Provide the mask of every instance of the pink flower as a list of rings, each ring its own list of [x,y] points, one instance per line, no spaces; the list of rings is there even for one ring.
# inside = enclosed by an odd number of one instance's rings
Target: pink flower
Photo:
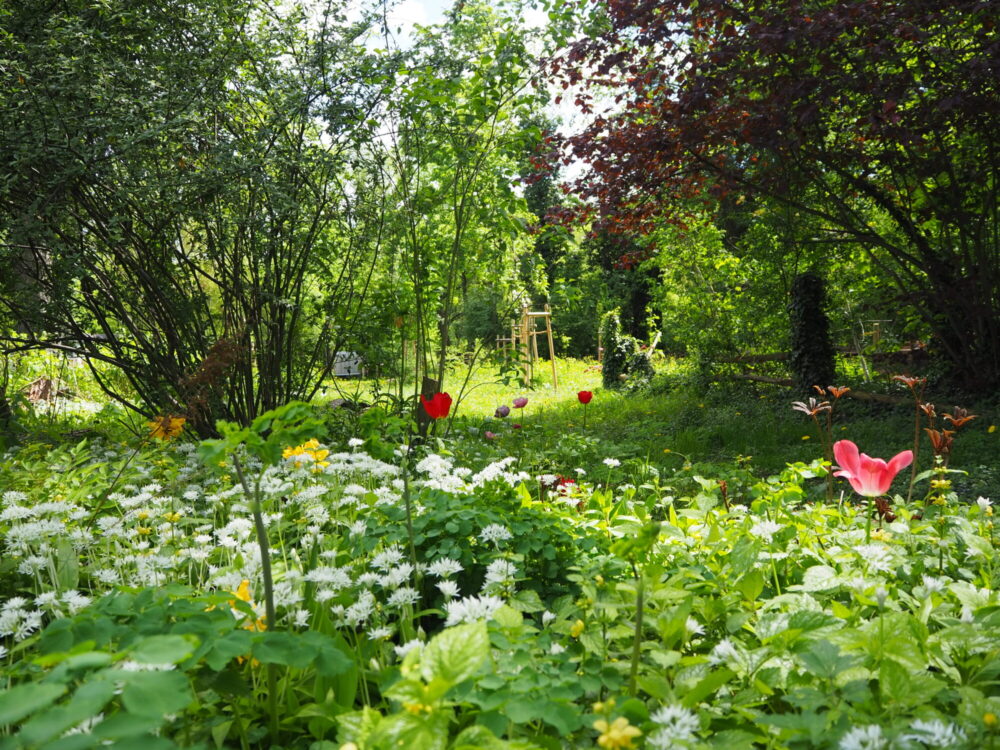
[[[887,493],[895,476],[913,461],[913,453],[909,449],[898,454],[887,463],[883,459],[873,458],[861,453],[854,442],[847,440],[841,440],[834,444],[833,451],[838,464],[839,471],[834,472],[835,476],[846,478],[857,493],[866,497],[879,497]]]
[[[490,431],[485,431],[484,436],[487,441],[491,441],[497,438],[496,434]]]
[[[523,408],[527,405],[528,401],[528,397],[520,397],[513,399],[513,404],[514,408]]]

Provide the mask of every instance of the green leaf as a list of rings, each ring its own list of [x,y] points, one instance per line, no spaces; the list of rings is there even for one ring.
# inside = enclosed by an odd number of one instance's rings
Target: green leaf
[[[879,689],[884,703],[897,703],[907,707],[915,707],[932,701],[934,696],[944,688],[944,684],[930,675],[922,672],[912,672],[890,658],[883,661],[879,671]]]
[[[66,686],[48,683],[32,683],[14,687],[0,693],[0,726],[10,725],[39,710],[51,704],[66,692]]]
[[[421,660],[421,668],[424,679],[428,682],[436,678],[455,685],[474,675],[489,654],[489,641],[486,622],[480,621],[447,629],[433,638],[424,650]]]
[[[682,702],[685,707],[692,708],[717,690],[723,685],[737,675],[729,669],[723,668],[711,672],[699,681],[683,698]]]
[[[579,710],[570,704],[549,701],[542,703],[543,710],[541,714],[541,718],[556,729],[562,737],[566,737],[581,727],[583,722]]]
[[[842,655],[838,647],[828,641],[819,641],[814,643],[808,651],[799,655],[806,669],[812,674],[823,679],[833,680],[841,672],[853,666],[855,660],[849,656]]]
[[[525,589],[518,592],[510,599],[510,606],[521,612],[528,613],[538,612],[544,610],[545,606],[541,600],[537,592],[531,589]]]
[[[252,649],[253,656],[263,664],[277,664],[302,669],[311,665],[316,655],[316,648],[308,645],[300,638],[291,633],[285,632],[273,632],[269,631],[260,634]]]
[[[56,557],[56,569],[60,588],[65,590],[76,589],[79,583],[79,555],[71,542],[64,538],[58,542]]]
[[[301,641],[315,651],[313,663],[318,674],[325,677],[333,677],[348,673],[355,665],[354,659],[337,646],[336,641],[328,635],[314,631],[306,631],[300,637]]]
[[[736,587],[747,601],[755,601],[764,590],[764,578],[762,573],[754,567],[738,581]]]
[[[807,569],[803,576],[803,582],[795,589],[810,592],[820,592],[832,590],[839,587],[840,583],[837,571],[832,567],[824,565],[816,565]]]
[[[212,645],[212,649],[204,659],[210,668],[216,671],[220,671],[235,657],[249,655],[252,647],[253,636],[248,630],[235,630],[216,640]]]
[[[375,727],[370,737],[370,748],[405,748],[425,750],[445,750],[448,743],[448,721],[449,715],[443,712],[436,712],[428,716],[416,716],[404,713],[387,716]]]
[[[185,674],[175,671],[157,671],[153,672],[119,673],[127,675],[122,694],[122,703],[129,712],[141,716],[162,718],[166,714],[178,713],[190,703],[194,697]]]
[[[153,635],[139,640],[133,646],[129,653],[130,658],[143,664],[175,664],[190,657],[199,644],[198,639],[192,635]]]
[[[98,714],[114,696],[115,688],[110,680],[97,680],[82,685],[72,696],[66,704],[50,708],[36,715],[21,727],[20,738],[27,744],[32,745],[44,743],[56,737]]]

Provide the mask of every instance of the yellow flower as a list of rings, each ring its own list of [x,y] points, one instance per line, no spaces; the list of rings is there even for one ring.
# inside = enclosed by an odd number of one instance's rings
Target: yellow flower
[[[178,512],[169,512],[164,515],[165,520],[171,523],[175,523],[181,519],[181,514]]]
[[[582,633],[585,627],[583,620],[578,619],[572,626],[570,630],[570,635],[574,638],[578,638]]]
[[[150,527],[139,526],[136,530],[140,536],[145,536],[151,534],[152,530]]]
[[[811,439],[809,435],[805,435],[800,438],[804,441]]]
[[[876,529],[871,532],[871,539],[881,541],[888,541],[891,537],[891,533],[884,529]]]
[[[990,425],[987,431],[992,434],[997,430],[995,423],[994,425]]]
[[[234,594],[238,599],[251,605],[251,607],[256,608],[256,606],[252,599],[252,595],[250,589],[250,582],[244,578]],[[244,625],[244,629],[249,630],[263,631],[267,629],[265,618],[261,617],[255,622],[251,620]],[[235,604],[231,600],[230,605]]]
[[[991,712],[986,712],[983,717],[983,721],[987,728],[991,729],[991,730],[996,728],[998,724],[998,719],[997,715]]]
[[[615,707],[616,703],[614,698],[609,698],[603,702],[595,702],[592,707],[594,713],[603,713],[611,711]]]
[[[416,702],[418,703],[404,703],[403,707],[409,714],[418,715],[423,712],[429,713],[433,713],[433,707],[429,705]]]
[[[933,489],[946,490],[951,488],[951,481],[947,479],[932,479],[929,486]]]
[[[180,435],[186,422],[186,418],[182,416],[173,416],[165,415],[163,416],[157,416],[154,420],[147,422],[150,432],[150,436],[157,439],[168,441]]]
[[[610,750],[617,750],[635,747],[633,743],[634,738],[641,736],[642,732],[638,728],[631,725],[626,717],[619,717],[609,724],[605,719],[599,719],[593,723],[593,728],[600,732],[597,743],[601,747]]]

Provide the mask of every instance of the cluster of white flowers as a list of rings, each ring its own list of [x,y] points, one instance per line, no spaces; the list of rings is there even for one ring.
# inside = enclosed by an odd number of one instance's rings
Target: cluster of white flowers
[[[447,616],[446,627],[488,619],[504,604],[503,600],[495,596],[472,596],[461,599],[450,601],[445,604],[445,609]]]
[[[487,567],[482,592],[486,594],[497,594],[504,593],[509,596],[513,594],[517,569],[515,565],[507,560],[499,558],[492,561]]]
[[[483,528],[479,535],[479,539],[485,543],[491,543],[495,546],[499,546],[499,543],[513,539],[513,535],[509,529],[501,524],[493,523]]]
[[[459,562],[450,558],[445,557],[439,559],[427,566],[426,571],[429,574],[441,578],[446,578],[457,574],[464,569]]]
[[[782,525],[770,520],[761,520],[754,524],[750,529],[750,534],[768,544],[772,543],[774,535],[782,529]]]
[[[872,724],[853,728],[842,737],[839,744],[839,750],[887,750],[889,746],[889,740],[885,736],[880,726]]]
[[[965,745],[965,732],[953,723],[947,723],[939,719],[927,720],[917,719],[910,726],[911,732],[903,735],[901,739],[905,741],[919,742],[926,747],[943,749],[961,747]]]
[[[696,733],[700,728],[700,723],[696,714],[691,710],[677,704],[669,704],[661,707],[650,715],[650,720],[657,725],[657,729],[648,736],[646,746],[658,750],[671,750],[690,747],[697,739]]]

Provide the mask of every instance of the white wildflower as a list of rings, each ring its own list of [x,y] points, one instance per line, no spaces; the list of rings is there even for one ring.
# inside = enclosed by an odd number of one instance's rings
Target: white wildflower
[[[775,534],[782,529],[781,525],[775,522],[768,520],[763,520],[758,522],[750,528],[750,534],[762,540],[766,543],[771,543]]]
[[[443,596],[448,599],[453,599],[459,595],[459,587],[454,581],[448,580],[442,580],[437,583],[437,587]]]
[[[938,719],[928,721],[919,719],[911,724],[912,733],[901,736],[904,741],[914,741],[922,743],[925,747],[940,748],[949,748],[961,746],[965,739],[965,732],[953,723],[946,723]]]
[[[415,649],[422,647],[422,642],[418,639],[413,639],[403,644],[395,646],[394,650],[397,656],[402,659],[410,652]]]
[[[413,588],[404,586],[397,589],[392,593],[387,602],[387,606],[396,608],[415,604],[419,601],[420,597],[419,593]]]
[[[839,750],[887,750],[889,743],[883,732],[882,728],[878,725],[873,724],[861,727],[854,727],[841,738],[839,745]]]
[[[700,729],[700,723],[695,713],[681,705],[665,705],[650,715],[650,720],[658,725],[658,730],[648,736],[646,746],[658,750],[669,750],[685,746],[696,739],[695,733]]]
[[[480,540],[486,543],[492,543],[496,545],[503,541],[507,541],[513,538],[513,536],[509,529],[502,525],[494,523],[486,526],[481,532],[479,536]]]
[[[427,573],[440,578],[447,578],[464,570],[459,562],[453,559],[445,557],[446,558],[440,558],[427,567]]]
[[[490,618],[504,603],[500,598],[493,596],[485,596],[479,597],[471,596],[462,599],[449,602],[444,606],[447,613],[446,627]]]

